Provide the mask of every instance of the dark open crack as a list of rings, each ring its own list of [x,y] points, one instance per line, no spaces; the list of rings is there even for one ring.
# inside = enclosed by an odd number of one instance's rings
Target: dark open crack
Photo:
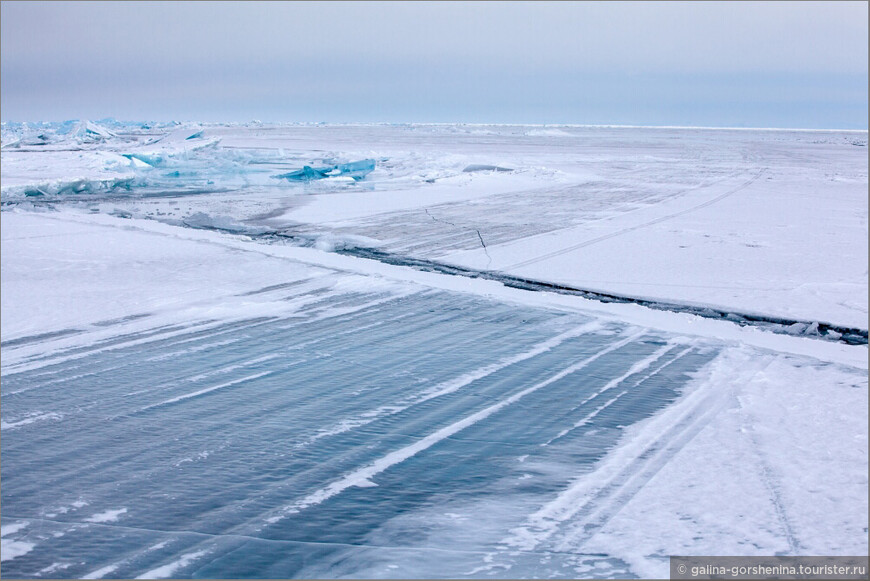
[[[425,259],[399,255],[372,248],[356,247],[336,248],[335,253],[373,260],[392,265],[409,267],[421,271],[497,281],[508,287],[540,292],[550,292],[581,297],[605,303],[637,304],[651,309],[690,314],[705,318],[728,321],[741,326],[751,326],[775,333],[824,340],[852,345],[868,345],[868,330],[837,325],[825,322],[794,319],[722,309],[710,306],[691,305],[584,289],[556,283],[536,280],[488,270],[478,270]],[[314,246],[314,236],[275,231],[266,233],[245,233],[252,238],[260,240],[283,240],[299,246]],[[214,227],[198,227],[235,234],[242,233]],[[479,231],[477,231],[482,245],[486,248]]]
[[[341,254],[374,260],[393,265],[410,267],[423,271],[497,281],[508,287],[534,291],[543,291],[578,296],[605,303],[637,304],[652,309],[691,314],[705,318],[730,321],[741,326],[753,326],[778,334],[794,335],[855,345],[868,345],[868,330],[840,326],[825,322],[802,320],[728,310],[707,306],[698,306],[608,293],[526,278],[493,271],[471,269],[430,260],[397,255],[370,248],[356,248],[338,249]]]
[[[456,227],[456,224],[453,223],[442,219],[437,218],[431,214],[427,208],[424,210],[427,215],[431,217],[433,221],[444,223],[452,226]]]
[[[491,264],[492,260],[485,243],[483,239],[479,229],[476,229],[476,232],[480,241],[484,251],[488,259],[487,267],[488,269]]]

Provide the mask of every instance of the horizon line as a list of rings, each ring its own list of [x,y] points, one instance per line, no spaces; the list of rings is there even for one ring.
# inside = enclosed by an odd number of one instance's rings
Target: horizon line
[[[845,129],[829,128],[783,127],[750,127],[728,126],[682,125],[595,124],[569,123],[516,123],[494,122],[424,122],[404,121],[400,122],[384,121],[350,121],[346,122],[330,121],[263,121],[255,119],[247,121],[213,121],[181,120],[173,119],[160,121],[155,119],[131,120],[121,120],[111,116],[98,119],[86,118],[76,118],[61,120],[18,121],[0,120],[0,124],[23,123],[21,124],[51,123],[115,121],[119,123],[166,123],[231,126],[236,125],[276,125],[317,126],[329,125],[340,126],[466,126],[477,127],[528,127],[551,128],[567,127],[575,128],[676,129],[701,130],[760,131],[838,132],[868,133],[868,128],[851,128]]]

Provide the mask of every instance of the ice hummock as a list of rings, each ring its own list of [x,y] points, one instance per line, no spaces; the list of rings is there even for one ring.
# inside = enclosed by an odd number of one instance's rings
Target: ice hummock
[[[334,177],[348,177],[352,178],[356,181],[361,180],[375,169],[376,163],[374,159],[367,159],[358,161],[316,168],[306,165],[302,169],[287,173],[273,176],[275,179],[286,179],[292,181],[302,181],[306,182],[316,180]]]
[[[117,137],[117,134],[97,124],[87,120],[83,120],[78,125],[73,133],[73,137],[80,142],[95,141],[101,141],[111,139]]]
[[[513,171],[512,169],[494,165],[478,164],[473,164],[465,167],[462,171],[465,173],[470,173],[484,171],[507,172]]]

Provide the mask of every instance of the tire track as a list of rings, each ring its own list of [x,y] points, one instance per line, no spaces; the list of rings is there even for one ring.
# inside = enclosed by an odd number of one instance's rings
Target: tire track
[[[503,271],[507,272],[572,252],[615,237],[660,223],[704,208],[714,204],[748,187],[763,175],[766,169],[762,170],[740,185],[722,194],[704,202],[683,210],[670,214],[636,225],[567,247],[524,261],[503,267]]]
[[[710,382],[685,397],[682,404],[671,410],[682,408],[676,421],[667,429],[646,443],[634,444],[632,450],[616,450],[626,457],[616,457],[593,472],[582,477],[528,519],[527,523],[502,542],[504,550],[538,550],[543,544],[555,551],[580,553],[584,544],[594,536],[605,526],[707,425],[710,418],[722,412],[729,404],[729,392]],[[769,364],[769,357],[748,367],[743,368],[738,377],[731,376],[730,381],[743,385]],[[600,477],[594,484],[596,471]]]

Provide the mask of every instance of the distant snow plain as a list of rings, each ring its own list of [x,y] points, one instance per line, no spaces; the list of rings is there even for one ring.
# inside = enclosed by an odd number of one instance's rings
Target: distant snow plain
[[[497,281],[427,271],[356,257],[356,248],[648,300],[868,329],[868,132],[554,126],[396,125],[147,124],[106,122],[2,125],[2,557],[5,577],[666,577],[669,555],[860,555],[868,553],[868,347],[833,341],[805,325],[785,334],[689,314],[507,287]],[[360,181],[339,177],[299,184],[272,178],[291,169],[365,159],[376,159],[376,170]]]

